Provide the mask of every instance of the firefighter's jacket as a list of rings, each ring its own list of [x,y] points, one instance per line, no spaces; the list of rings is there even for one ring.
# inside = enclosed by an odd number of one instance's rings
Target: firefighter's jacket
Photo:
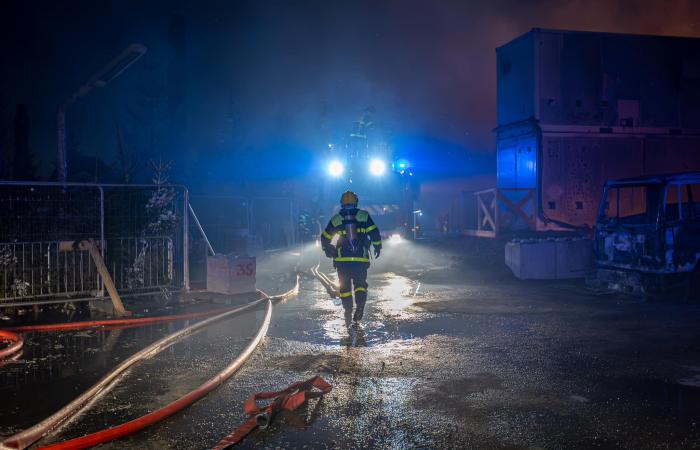
[[[341,263],[370,263],[369,255],[370,245],[381,250],[382,243],[380,232],[370,215],[367,211],[356,208],[345,208],[333,216],[322,233],[321,238],[322,247],[326,254],[333,254],[334,264]],[[338,238],[335,247],[332,242],[337,234]]]

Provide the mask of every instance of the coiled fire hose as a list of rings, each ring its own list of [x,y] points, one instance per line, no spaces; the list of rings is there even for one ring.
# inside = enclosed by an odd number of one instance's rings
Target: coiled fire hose
[[[244,404],[244,411],[250,417],[246,422],[221,440],[212,450],[222,450],[240,442],[257,427],[263,429],[267,428],[275,416],[282,411],[294,411],[311,399],[319,398],[332,391],[332,386],[318,375],[305,381],[295,383],[280,391],[262,392],[257,393],[248,398]],[[259,407],[256,402],[260,400],[273,400],[267,406]]]

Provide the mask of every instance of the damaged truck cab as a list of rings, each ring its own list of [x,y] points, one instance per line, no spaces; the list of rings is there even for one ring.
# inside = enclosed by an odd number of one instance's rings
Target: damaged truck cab
[[[700,287],[698,261],[700,257],[700,172],[612,180],[608,181],[604,188],[597,218],[594,239],[595,283],[611,289],[646,295],[666,294],[677,291],[690,298],[697,298]]]

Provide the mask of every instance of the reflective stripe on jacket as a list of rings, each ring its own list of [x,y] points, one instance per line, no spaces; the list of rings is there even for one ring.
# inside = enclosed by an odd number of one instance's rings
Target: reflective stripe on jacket
[[[369,249],[371,245],[377,248],[381,248],[382,244],[381,237],[379,230],[368,212],[364,210],[358,209],[354,215],[357,221],[357,237],[360,244],[359,250],[354,254],[348,254],[348,250],[344,250],[342,240],[346,233],[344,228],[343,217],[339,214],[335,214],[328,223],[321,235],[321,244],[324,251],[334,248],[331,242],[338,235],[338,241],[337,246],[333,249],[335,262],[358,262],[369,263]]]

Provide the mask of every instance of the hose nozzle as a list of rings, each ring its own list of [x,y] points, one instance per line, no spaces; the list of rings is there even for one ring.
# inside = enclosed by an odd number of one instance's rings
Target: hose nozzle
[[[264,412],[257,415],[256,416],[256,423],[257,425],[260,429],[264,429],[268,427],[271,421],[271,416],[268,412]]]

